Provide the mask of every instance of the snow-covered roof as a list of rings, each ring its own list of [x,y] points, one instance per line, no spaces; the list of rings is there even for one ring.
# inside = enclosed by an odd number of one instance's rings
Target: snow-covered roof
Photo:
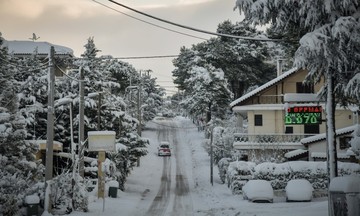
[[[55,55],[68,55],[73,56],[73,50],[67,47],[58,45],[55,45],[48,42],[27,41],[18,41],[14,40],[16,41],[4,41],[3,45],[1,46],[6,47],[7,47],[9,53],[13,53],[15,55],[32,55],[37,48],[37,53],[40,55],[47,55],[50,51],[50,47],[53,46],[55,50]]]
[[[284,95],[284,102],[315,102],[320,101],[320,98],[318,98],[318,94],[302,93],[287,93],[285,94]]]
[[[308,152],[308,150],[304,149],[298,149],[294,150],[287,152],[284,156],[287,158],[291,158],[302,154]]]
[[[311,155],[312,158],[327,158],[326,152],[312,152]],[[340,159],[347,159],[351,157],[345,153],[337,153],[337,158]]]
[[[237,99],[231,103],[230,102],[230,107],[234,107],[235,106],[239,103],[249,98],[266,89],[270,87],[284,79],[299,70],[297,69],[299,68],[294,68],[287,71],[270,81],[259,87],[248,93]]]
[[[326,139],[326,133],[324,133],[316,135],[301,139],[300,143],[301,142],[303,144],[308,144],[316,142],[322,140]],[[351,126],[339,129],[336,130],[336,136],[338,136],[351,133],[355,130],[357,125],[353,125]]]

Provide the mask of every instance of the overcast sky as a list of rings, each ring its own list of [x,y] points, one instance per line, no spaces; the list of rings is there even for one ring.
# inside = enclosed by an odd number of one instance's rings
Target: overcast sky
[[[214,36],[199,33],[173,26],[145,17],[113,4],[106,0],[96,0],[99,2],[123,13],[121,13],[105,7],[91,0],[0,0],[0,31],[6,40],[29,40],[34,32],[39,37],[39,41],[46,41],[58,45],[62,45],[73,49],[76,57],[84,52],[84,47],[89,37],[94,37],[95,44],[101,51],[100,55],[109,55],[116,57],[167,55],[178,55],[181,46],[189,47],[193,44],[202,42],[202,40],[155,27],[122,14],[125,13],[151,23],[180,32],[207,39]],[[120,3],[160,18],[184,25],[212,32],[216,32],[218,24],[226,20],[230,20],[234,23],[241,20],[238,10],[232,11],[236,0],[115,0]],[[158,84],[168,89],[168,93],[172,93],[172,70],[174,69],[171,58],[158,59],[122,60],[131,63],[136,69],[153,70],[152,76],[157,77]]]

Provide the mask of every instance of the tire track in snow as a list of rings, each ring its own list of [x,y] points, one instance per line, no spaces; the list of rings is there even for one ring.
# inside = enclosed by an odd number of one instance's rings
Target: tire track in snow
[[[160,185],[160,187],[157,194],[154,199],[149,209],[146,213],[146,215],[155,216],[161,215],[165,215],[166,210],[168,207],[170,199],[171,185],[171,161],[169,157],[163,157],[163,167]],[[163,127],[158,129],[158,142],[168,140],[169,136],[169,131],[165,128]]]

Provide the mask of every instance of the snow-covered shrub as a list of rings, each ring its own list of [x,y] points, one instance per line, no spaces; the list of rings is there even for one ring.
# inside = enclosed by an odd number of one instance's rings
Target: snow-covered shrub
[[[218,162],[217,166],[218,165],[220,180],[221,178],[222,183],[225,183],[226,179],[227,170],[230,162],[232,161],[231,158],[223,158]]]
[[[0,108],[0,116],[2,116],[0,126],[0,215],[22,215],[21,210],[25,205],[24,200],[27,195],[42,193],[42,191],[37,182],[41,181],[43,177],[44,166],[40,164],[40,161],[35,161],[35,154],[38,148],[32,144],[24,141],[26,133],[23,117],[17,114],[6,113]],[[2,128],[6,130],[1,130]]]
[[[232,194],[237,195],[242,193],[242,188],[246,183],[249,180],[242,180],[240,176],[236,176],[233,180],[230,185],[230,188],[232,192]]]
[[[108,156],[111,161],[111,165],[109,171],[107,172],[107,176],[111,179],[115,179],[119,184],[119,189],[123,191],[125,190],[125,186],[126,178],[130,172],[130,170],[128,166],[127,151],[127,150],[126,146],[122,145],[118,144],[120,145],[117,145],[117,150],[116,152],[109,152]],[[121,148],[119,147],[118,146],[121,146]]]
[[[51,191],[50,198],[52,201],[52,207],[53,211],[57,214],[67,214],[74,210],[88,212],[88,198],[85,185],[82,182],[81,176],[77,173],[73,178],[73,174],[69,172],[65,172],[54,178],[51,183]]]
[[[307,179],[313,185],[314,189],[327,189],[328,178],[326,162],[297,161],[296,161],[281,163],[280,164],[274,163],[266,163],[258,164],[255,168],[253,175],[253,179],[261,179],[270,181],[274,189],[284,189],[288,181],[292,179]],[[340,175],[360,174],[360,164],[338,162],[338,171]]]
[[[360,156],[360,124],[358,124],[356,128],[352,134],[353,137],[352,138],[350,142],[352,151],[357,155]]]
[[[227,171],[227,180],[228,186],[232,191],[233,194],[239,194],[244,183],[243,181],[250,179],[258,179],[270,181],[273,189],[278,190],[285,189],[287,182],[293,179],[306,179],[311,183],[314,189],[326,189],[328,186],[328,178],[326,162],[299,161],[295,161],[283,163],[273,163],[267,162],[256,165],[252,162],[238,161],[230,162]],[[340,176],[353,175],[360,175],[360,164],[352,163],[338,162],[338,172]]]
[[[255,165],[256,164],[252,162],[240,161],[233,161],[235,162],[230,162],[228,167],[227,174],[227,180],[228,186],[232,191],[233,194],[238,194],[243,186],[247,180],[252,179],[253,174]]]

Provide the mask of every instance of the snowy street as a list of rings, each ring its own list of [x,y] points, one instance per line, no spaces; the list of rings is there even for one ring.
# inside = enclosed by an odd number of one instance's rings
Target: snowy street
[[[275,197],[274,203],[253,203],[243,200],[242,196],[233,195],[227,185],[221,184],[216,165],[214,169],[214,186],[210,185],[210,165],[209,156],[203,148],[202,143],[204,138],[203,134],[198,132],[196,126],[192,124],[190,120],[178,117],[174,120],[158,119],[148,123],[146,128],[143,132],[143,137],[150,139],[149,154],[141,160],[140,167],[135,167],[128,179],[124,193],[119,190],[118,198],[112,198],[106,197],[104,212],[103,208],[103,200],[94,196],[90,196],[89,212],[85,213],[79,212],[74,212],[70,215],[130,215],[134,216],[151,215],[180,215],[213,216],[222,215],[275,216],[282,215],[307,216],[316,216],[327,215],[327,198],[315,198],[312,202],[286,203],[284,197]],[[172,149],[172,157],[157,157],[157,147],[160,141],[170,141]]]

